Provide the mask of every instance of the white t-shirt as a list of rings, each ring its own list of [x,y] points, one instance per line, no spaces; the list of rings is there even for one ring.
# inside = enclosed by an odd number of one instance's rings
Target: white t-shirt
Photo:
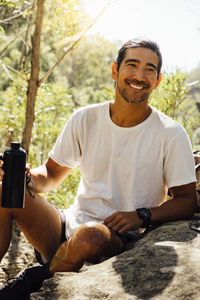
[[[158,206],[165,200],[168,188],[186,184],[196,181],[194,163],[191,145],[187,134],[184,128],[178,123],[152,107],[152,113],[145,121],[136,126],[126,128],[120,127],[113,123],[110,117],[110,102],[106,102],[78,109],[71,117],[65,126],[54,147],[50,152],[50,157],[59,165],[73,168],[79,163],[82,176],[74,203],[69,209],[65,210],[66,220],[66,234],[69,238],[79,226],[88,221],[103,222],[104,219],[116,211],[134,211],[138,208],[144,207],[148,208]]]

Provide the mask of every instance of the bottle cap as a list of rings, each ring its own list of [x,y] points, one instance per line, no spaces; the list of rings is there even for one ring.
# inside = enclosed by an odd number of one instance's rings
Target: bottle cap
[[[20,147],[20,143],[16,142],[11,142],[11,148],[15,149],[19,149]]]

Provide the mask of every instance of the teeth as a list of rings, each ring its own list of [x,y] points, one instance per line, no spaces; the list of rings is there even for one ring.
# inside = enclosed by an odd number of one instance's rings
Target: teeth
[[[135,89],[141,90],[143,87],[134,85],[132,84],[130,84],[131,87]]]

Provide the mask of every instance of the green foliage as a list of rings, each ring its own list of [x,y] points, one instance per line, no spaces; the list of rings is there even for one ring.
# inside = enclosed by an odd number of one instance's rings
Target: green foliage
[[[94,103],[97,103],[111,99],[112,99],[113,95],[113,81],[111,75],[111,65],[115,53],[116,45],[98,36],[94,37],[89,37],[80,42],[79,46],[66,58],[62,65],[58,69],[62,75],[66,77],[66,82],[67,86],[71,88],[72,99],[76,106],[83,106]]]
[[[48,153],[51,149],[63,127],[69,117],[72,113],[74,109],[74,105],[71,101],[70,91],[68,90],[61,84],[48,83],[43,85],[43,86],[39,91],[36,104],[35,111],[35,119],[33,131],[32,136],[32,142],[29,155],[29,159],[34,166],[37,166],[38,164],[42,164],[46,161],[48,157]]]
[[[1,25],[4,30],[7,34],[11,34],[15,31],[19,30],[19,28],[26,22],[25,17],[30,14],[30,10],[32,5],[33,0],[26,1],[22,0],[1,0],[0,7]]]
[[[175,119],[177,119],[178,113],[179,115],[178,109],[183,102],[188,91],[184,84],[187,75],[182,73],[177,70],[175,73],[169,73],[171,74],[164,73],[163,76],[162,80],[157,90],[155,90],[151,103],[160,110],[169,116]]]
[[[35,119],[32,137],[32,143],[30,148],[29,157],[29,161],[33,167],[35,167],[46,162],[48,154],[56,140],[64,125],[74,110],[74,105],[71,100],[70,90],[67,90],[62,84],[54,83],[49,83],[44,85],[39,91],[36,106],[35,115]],[[63,183],[55,190],[47,194],[46,199],[60,208],[68,207],[73,201],[76,194],[77,189],[80,178],[80,173],[79,168],[75,168],[69,175]]]
[[[50,192],[46,197],[48,201],[52,203],[57,207],[64,209],[64,208],[68,208],[74,201],[74,199],[76,195],[78,186],[81,176],[81,174],[79,169],[78,167],[72,170],[72,171],[64,181],[56,190]]]
[[[192,142],[194,146],[194,151],[199,150],[200,150],[200,127],[198,127],[194,132],[192,136]]]
[[[194,101],[196,103],[200,103],[200,66],[196,67],[191,73],[189,73],[187,77],[187,81],[189,89],[189,95],[190,99]]]
[[[2,26],[0,26],[0,30],[2,33],[6,33],[5,32]]]
[[[15,8],[22,5],[24,1],[22,0],[18,1],[20,0],[1,0],[0,7],[1,5],[4,6],[6,5],[8,7],[13,7]]]
[[[111,64],[116,53],[116,45],[98,36],[84,38],[75,50],[69,53],[38,91],[35,109],[35,121],[33,129],[31,146],[29,152],[29,161],[33,167],[43,164],[48,159],[48,154],[67,120],[77,107],[114,99],[114,86],[111,74]],[[0,3],[1,19],[11,18],[17,12],[23,12],[22,16],[9,23],[1,24],[0,31],[0,53],[9,42],[13,41],[3,52],[0,58],[0,82],[1,86],[0,97],[0,123],[1,150],[2,152],[12,139],[20,142],[24,125],[26,103],[26,90],[28,79],[30,75],[30,65],[31,43],[30,36],[34,29],[30,30],[29,38],[26,43],[27,47],[24,64],[19,66],[27,22],[30,13],[36,13],[31,11],[32,1],[4,1]],[[82,11],[78,0],[45,0],[45,13],[42,32],[40,66],[41,64],[40,77],[44,75],[78,36],[80,32],[88,23],[88,18]],[[168,74],[164,74],[162,82],[151,98],[151,104],[168,115],[182,123],[188,132],[194,145],[200,144],[199,137],[199,115],[194,101],[188,95],[188,89],[186,83],[186,75],[178,71]],[[80,178],[80,171],[77,166],[70,174],[64,182],[55,190],[46,195],[47,199],[58,207],[68,207],[74,200]],[[24,32],[19,37],[15,34],[20,32]]]
[[[200,120],[199,116],[200,112],[200,79],[199,81],[200,75],[200,64],[199,66],[189,73],[187,77],[187,81],[189,89],[188,97],[187,97],[191,102],[195,103],[196,107],[197,107],[199,112],[198,115],[198,125],[194,130],[192,136],[192,142],[194,150],[199,150],[200,148]]]
[[[0,133],[1,139],[1,151],[7,146],[11,140],[16,141],[21,141],[22,131],[23,125],[24,127],[24,122],[25,108],[26,98],[25,94],[23,90],[17,86],[14,85],[7,88],[6,93],[2,91],[0,93],[0,121],[1,135]]]
[[[23,4],[24,2],[24,0],[1,0],[0,6],[1,12],[9,11],[8,10],[8,9],[17,9],[19,10]],[[13,12],[12,10],[10,11]]]
[[[194,131],[199,125],[199,113],[196,106],[194,102],[190,100],[187,96],[188,91],[189,91],[186,85],[186,74],[176,70],[176,72],[168,74],[166,73],[163,74],[163,78],[159,86],[151,96],[151,104],[167,115],[176,120],[184,126],[189,135],[191,139]]]
[[[82,30],[85,24],[86,25],[89,20],[87,15],[83,11],[79,0],[57,0],[55,1],[45,1],[45,11],[47,12],[44,17],[44,21],[43,30],[44,34],[51,33],[51,38],[52,36],[56,37],[56,42],[61,39],[68,38],[74,34]]]
[[[6,146],[13,140],[21,141],[24,124],[26,101],[26,89],[30,72],[30,68],[31,42],[30,37],[33,31],[33,25],[30,31],[26,42],[26,49],[23,66],[19,64],[21,57],[25,34],[30,14],[34,17],[35,11],[32,11],[32,7],[33,1],[4,1],[0,3],[0,11],[2,23],[0,29],[0,51],[1,55],[0,66],[0,83],[2,88],[0,92],[0,101],[1,151],[4,151]],[[49,152],[62,128],[74,109],[74,104],[71,100],[70,88],[66,87],[62,76],[56,72],[49,77],[48,82],[39,89],[35,110],[35,122],[33,130],[32,143],[29,152],[29,160],[33,167],[44,162],[47,158]],[[40,76],[43,76],[58,59],[62,53],[64,45],[70,46],[69,41],[65,39],[79,32],[88,24],[88,19],[81,8],[78,0],[59,0],[53,1],[45,0],[45,12],[42,31],[41,52],[41,65]],[[61,206],[64,198],[60,196],[68,190],[69,194],[68,200],[74,198],[75,192],[80,175],[79,170],[74,170],[63,184],[59,187],[58,192],[54,193],[54,200]],[[47,196],[52,200],[53,191]]]
[[[89,20],[78,0],[55,0],[57,1],[46,0],[44,3],[44,16],[41,41],[41,60],[40,58],[41,66],[40,75],[41,77],[47,72],[63,53],[63,46],[70,46],[70,37],[79,33],[87,25]],[[30,26],[28,35],[26,40],[27,29],[30,15],[32,15],[32,21],[34,21],[35,10],[32,7],[33,1],[23,1],[4,1],[6,5],[1,5],[0,8],[1,19],[5,20],[10,19],[13,21],[8,21],[2,22],[1,26],[2,30],[0,30],[0,53],[3,48],[12,41],[11,45],[5,49],[1,57],[2,61],[9,65],[11,67],[20,70],[22,74],[26,74],[28,79],[30,75],[30,68],[31,50],[32,46],[31,37],[34,28],[33,25]],[[23,65],[19,65],[24,43],[26,46],[26,51],[24,55]],[[6,83],[0,75],[0,85],[2,82],[4,88],[8,87],[6,79]],[[54,72],[49,78],[48,81],[57,80]],[[17,14],[19,17],[14,18]]]

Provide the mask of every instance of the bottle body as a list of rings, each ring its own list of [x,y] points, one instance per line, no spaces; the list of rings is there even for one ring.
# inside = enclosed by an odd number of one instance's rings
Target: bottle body
[[[7,208],[24,208],[25,190],[25,175],[26,157],[26,153],[24,149],[20,148],[20,143],[11,143],[11,148],[9,148],[4,152],[3,161],[3,169],[5,173],[2,182],[2,202],[1,206]]]

